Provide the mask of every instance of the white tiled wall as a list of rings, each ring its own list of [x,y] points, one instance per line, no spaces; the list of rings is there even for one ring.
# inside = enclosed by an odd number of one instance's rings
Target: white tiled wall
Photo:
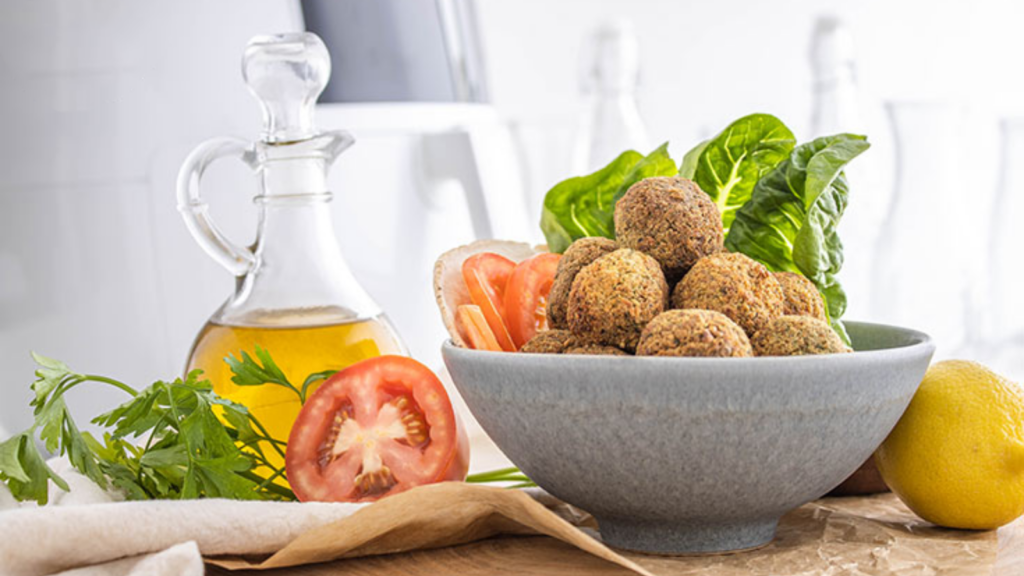
[[[227,134],[252,136],[258,128],[259,109],[240,80],[240,52],[250,36],[270,30],[286,31],[302,28],[296,5],[278,0],[139,2],[123,0],[14,0],[0,4],[0,139],[0,364],[7,366],[0,378],[0,428],[15,430],[28,426],[33,365],[29,350],[60,358],[78,369],[102,373],[143,385],[156,378],[173,376],[181,369],[190,338],[231,289],[233,280],[197,249],[175,209],[174,188],[178,167],[189,150],[205,138]],[[211,196],[225,229],[234,236],[250,237],[254,222],[244,169],[217,168],[211,175]],[[119,391],[99,388],[79,394],[71,404],[76,413],[90,417],[122,400]]]

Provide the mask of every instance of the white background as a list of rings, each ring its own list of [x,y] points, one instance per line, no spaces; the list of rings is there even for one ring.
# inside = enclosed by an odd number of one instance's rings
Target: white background
[[[810,41],[816,17],[835,14],[849,25],[855,41],[864,131],[875,145],[860,162],[844,234],[852,317],[898,322],[954,335],[940,342],[940,353],[983,359],[1020,379],[1020,348],[996,349],[1006,336],[987,327],[1019,313],[1020,303],[992,289],[993,278],[1012,278],[1019,265],[1014,249],[998,263],[989,258],[993,205],[1001,172],[998,124],[1001,119],[1024,116],[1024,5],[1008,1],[821,1],[481,0],[477,5],[492,101],[524,149],[521,167],[527,206],[538,211],[544,191],[569,174],[570,147],[582,109],[579,87],[579,48],[589,30],[608,20],[629,18],[638,32],[641,52],[640,109],[655,143],[670,141],[674,158],[737,117],[759,110],[780,116],[802,138],[808,137],[812,105]],[[193,0],[173,2],[19,0],[0,5],[0,128],[8,134],[0,143],[0,425],[14,431],[27,425],[32,349],[67,360],[72,366],[140,383],[177,374],[197,329],[229,292],[234,282],[194,245],[174,208],[173,187],[178,166],[193,145],[219,134],[256,137],[259,111],[241,81],[237,63],[246,40],[254,34],[298,29],[296,4],[282,0]],[[918,237],[914,253],[899,252],[899,289],[916,296],[913,311],[887,309],[873,292],[875,262],[900,246],[879,245],[878,237],[896,187],[894,138],[884,103],[891,100],[940,102],[963,111],[952,136],[917,168],[921,184],[904,184],[898,194],[917,200],[892,228]],[[238,216],[220,219],[231,237],[245,238],[254,223],[248,201],[254,181],[238,167],[212,173],[211,188],[238,192],[214,200]],[[360,221],[384,223],[391,215],[372,209],[372,195],[360,188],[342,192],[360,196]],[[95,414],[118,397],[97,392],[72,403],[81,414]],[[404,283],[366,276],[366,285],[428,291],[425,281]],[[932,132],[924,128],[909,144],[932,152]],[[1021,246],[1022,235],[1012,232],[1007,246]],[[967,288],[953,291],[943,289],[952,281]],[[185,310],[167,306],[171,302],[190,302]],[[381,197],[381,206],[394,205],[396,197]],[[420,311],[438,325],[435,310]],[[386,306],[387,294],[373,294]]]

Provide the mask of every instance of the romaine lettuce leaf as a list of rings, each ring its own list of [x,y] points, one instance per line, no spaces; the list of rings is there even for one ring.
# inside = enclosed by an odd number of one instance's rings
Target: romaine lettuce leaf
[[[549,190],[545,197],[541,221],[541,228],[546,237],[549,250],[556,253],[564,252],[573,241],[582,237],[599,236],[614,238],[614,228],[613,217],[615,204],[634,183],[649,177],[676,175],[678,168],[668,153],[667,142],[646,156],[631,150],[623,153],[607,166],[592,174],[564,180]]]
[[[841,134],[820,138],[795,148],[789,157],[759,180],[754,187],[749,201],[738,210],[725,244],[730,251],[743,253],[776,271],[791,271],[801,273],[815,284],[824,299],[831,324],[845,341],[850,342],[840,319],[846,308],[846,296],[836,276],[843,265],[843,247],[836,229],[848,203],[848,185],[842,170],[854,158],[870,147],[864,136]]]
[[[749,200],[755,185],[766,173],[788,157],[795,144],[794,134],[777,118],[768,114],[751,114],[735,121],[713,138],[701,143],[685,155],[680,171],[680,176],[694,180],[716,203],[722,215],[724,232],[728,234],[737,210]]]

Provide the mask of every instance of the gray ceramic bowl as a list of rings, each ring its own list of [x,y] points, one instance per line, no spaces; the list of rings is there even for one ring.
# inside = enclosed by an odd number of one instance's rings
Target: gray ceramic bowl
[[[677,358],[578,356],[499,353],[467,350],[445,343],[442,353],[454,382],[477,419],[507,456],[541,487],[557,497],[592,513],[597,518],[603,540],[614,547],[657,553],[699,553],[749,549],[771,541],[781,515],[827,493],[860,466],[885,438],[907,407],[930,362],[934,347],[928,335],[903,328],[852,322],[847,325],[857,353],[820,356],[746,358]]]

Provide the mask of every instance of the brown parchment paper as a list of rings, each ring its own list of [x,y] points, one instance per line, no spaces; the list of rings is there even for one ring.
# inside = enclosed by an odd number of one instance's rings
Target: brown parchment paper
[[[458,545],[499,535],[516,535],[539,534],[553,537],[600,558],[646,576],[655,576],[632,561],[615,553],[522,491],[452,482],[423,486],[382,500],[340,521],[308,531],[265,560],[258,561],[242,558],[219,558],[206,560],[209,564],[228,569],[266,569],[288,567],[352,558]]]
[[[775,541],[761,549],[745,553],[681,557],[661,557],[612,550],[599,542],[592,516],[547,496],[535,498],[522,491],[453,483],[421,487],[383,500],[340,521],[307,532],[269,558],[207,558],[213,573],[293,567],[288,574],[468,574],[548,574],[559,576],[574,574],[635,574],[663,576],[702,575],[955,575],[1024,574],[1024,554],[1021,520],[999,532],[970,532],[938,528],[916,517],[893,495],[824,499],[806,505],[782,518]]]

